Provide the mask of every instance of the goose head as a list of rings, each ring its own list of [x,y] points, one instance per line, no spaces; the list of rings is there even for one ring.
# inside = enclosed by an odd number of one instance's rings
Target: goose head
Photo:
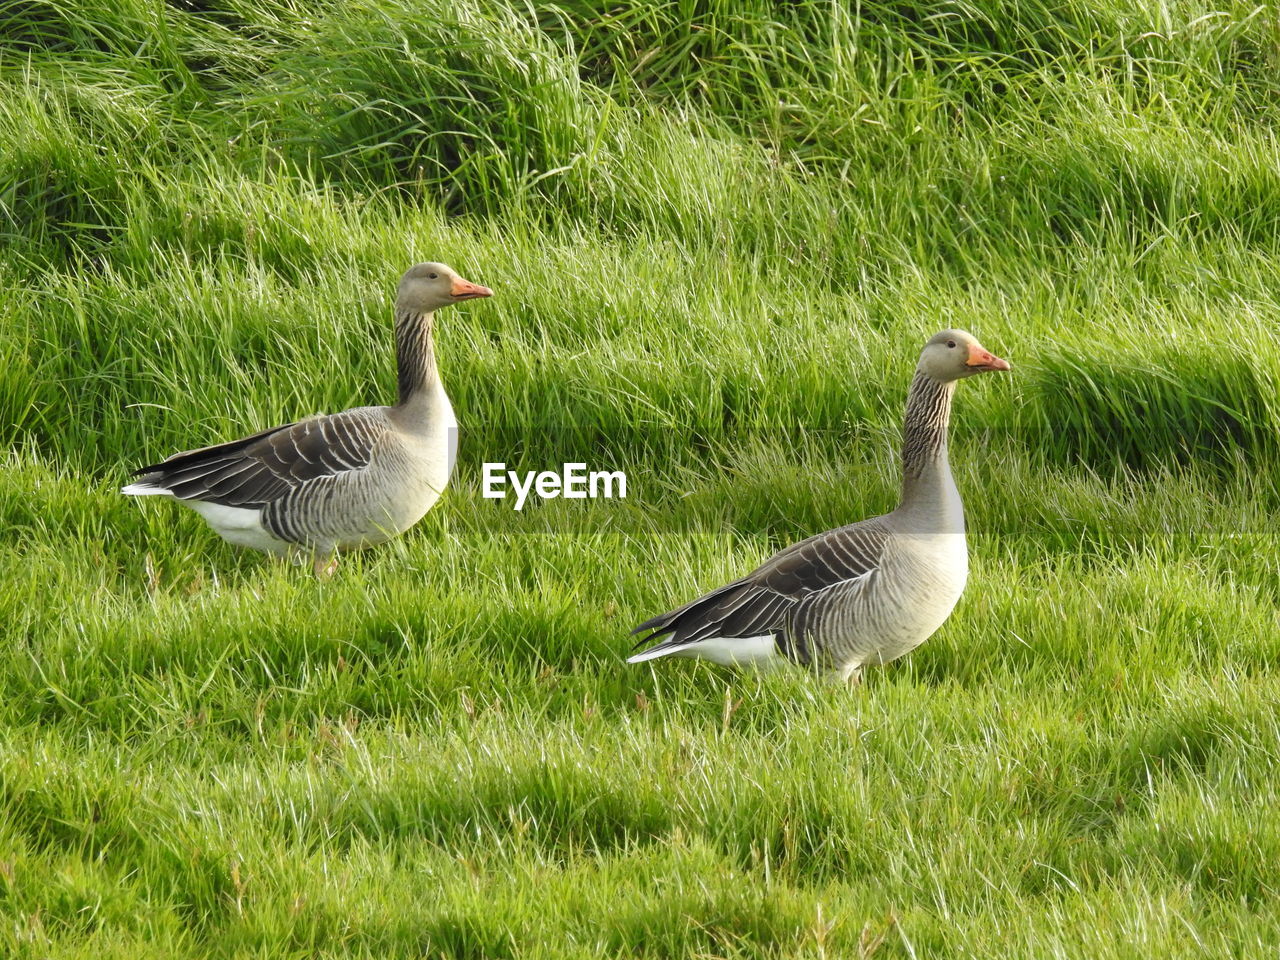
[[[1010,363],[986,350],[972,334],[962,330],[950,329],[938,333],[927,342],[921,353],[918,370],[940,382],[951,382],[989,371],[1006,371],[1010,369]]]
[[[399,284],[396,305],[397,311],[420,314],[429,313],[441,307],[466,300],[491,296],[493,292],[489,288],[467,281],[446,264],[427,261],[411,267],[403,276]]]

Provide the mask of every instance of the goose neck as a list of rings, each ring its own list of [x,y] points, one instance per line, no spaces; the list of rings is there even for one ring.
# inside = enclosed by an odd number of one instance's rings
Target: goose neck
[[[955,383],[940,381],[917,370],[909,392],[904,423],[903,458],[903,491],[901,508],[904,512],[926,514],[950,529],[963,522],[958,494],[949,467],[947,442],[950,413]]]
[[[397,311],[395,327],[398,385],[398,406],[404,408],[413,405],[419,398],[432,396],[439,384],[439,376],[434,352],[433,335],[433,314]]]

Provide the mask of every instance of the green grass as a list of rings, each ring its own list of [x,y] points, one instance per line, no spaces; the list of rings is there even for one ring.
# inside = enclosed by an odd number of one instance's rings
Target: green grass
[[[1280,719],[1280,443],[1280,34],[1273,6],[1120,0],[1056,3],[589,3],[0,0],[0,847],[0,955],[33,958],[1157,957],[1272,957],[1280,946]],[[1015,370],[960,388],[951,447],[973,534],[971,583],[953,618],[929,643],[852,694],[797,675],[752,676],[690,663],[623,664],[631,624],[744,572],[780,544],[894,505],[899,418],[912,363],[925,337],[947,325],[970,327]],[[394,383],[389,304],[400,272],[419,259],[444,259],[497,295],[440,315],[438,353],[463,432],[458,472],[443,503],[400,541],[350,559],[331,583],[226,546],[193,513],[116,494],[129,468],[313,412],[389,400]],[[628,471],[629,500],[533,503],[521,513],[480,497],[481,462],[528,471],[575,460]]]

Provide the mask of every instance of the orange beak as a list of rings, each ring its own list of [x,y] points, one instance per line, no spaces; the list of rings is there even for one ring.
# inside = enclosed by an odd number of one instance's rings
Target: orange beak
[[[1006,371],[1010,369],[1010,364],[1005,360],[995,356],[977,344],[969,344],[969,355],[966,361],[968,366],[984,371]]]
[[[492,291],[488,288],[471,282],[458,277],[453,280],[451,288],[451,296],[456,300],[464,300],[492,296]]]

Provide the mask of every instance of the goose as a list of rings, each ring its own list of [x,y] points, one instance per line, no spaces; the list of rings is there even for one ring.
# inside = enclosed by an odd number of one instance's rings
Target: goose
[[[947,435],[952,398],[957,381],[983,372],[1010,370],[1009,363],[985,350],[974,336],[962,330],[943,330],[925,343],[908,394],[904,424],[902,494],[898,507],[890,513],[821,533],[785,548],[748,575],[639,625],[631,633],[646,633],[635,648],[660,638],[660,642],[628,657],[633,664],[667,656],[699,658],[726,665],[799,664],[851,684],[859,683],[864,665],[893,661],[927,640],[950,615],[966,584],[968,564],[962,503],[948,464]]]
[[[296,559],[310,556],[316,576],[327,579],[336,570],[339,552],[364,548],[390,539],[417,523],[436,502],[448,482],[456,452],[457,423],[437,370],[433,342],[433,316],[440,307],[493,294],[489,288],[470,282],[442,263],[417,263],[401,279],[394,309],[399,398],[395,405],[358,407],[330,415],[316,415],[237,440],[181,453],[133,472],[136,480],[121,489],[126,496],[168,496],[195,510],[224,540],[236,545]]]

